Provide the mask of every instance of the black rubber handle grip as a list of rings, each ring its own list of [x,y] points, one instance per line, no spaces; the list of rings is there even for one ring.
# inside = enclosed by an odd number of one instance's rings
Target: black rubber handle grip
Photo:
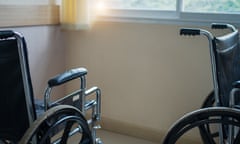
[[[196,35],[200,35],[200,29],[195,29],[187,28],[184,28],[180,29],[180,35],[190,35],[195,36]]]
[[[10,30],[3,30],[5,31],[0,31],[0,39],[2,39],[14,36],[14,32]]]
[[[234,88],[240,88],[240,81],[236,81],[232,84]]]
[[[56,76],[52,78],[48,81],[48,86],[51,87],[57,86],[65,83],[71,80],[78,78],[87,74],[87,69],[83,68],[75,68],[77,69],[72,69]]]
[[[213,23],[211,26],[212,29],[227,29],[228,27],[228,25],[227,24],[219,23]]]

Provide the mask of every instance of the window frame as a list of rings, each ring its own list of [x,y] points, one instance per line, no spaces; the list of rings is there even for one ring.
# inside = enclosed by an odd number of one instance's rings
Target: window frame
[[[171,24],[186,25],[210,25],[208,24],[213,22],[224,23],[229,23],[233,24],[237,26],[240,26],[240,13],[209,13],[187,12],[183,11],[183,0],[177,0],[176,7],[176,11],[156,10],[150,10],[128,9],[111,9],[109,8],[105,14],[100,14],[98,15],[100,20],[109,21],[115,21],[134,22],[155,23]]]

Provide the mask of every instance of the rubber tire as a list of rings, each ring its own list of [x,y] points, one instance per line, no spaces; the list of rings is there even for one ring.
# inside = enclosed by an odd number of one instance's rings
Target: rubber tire
[[[210,108],[200,109],[187,114],[180,119],[171,127],[166,136],[164,139],[163,144],[175,144],[181,136],[182,136],[188,131],[194,128],[196,128],[200,126],[207,125],[214,123],[217,124],[232,125],[240,128],[240,111],[237,109],[230,108],[224,107],[214,107]],[[206,142],[203,141],[204,144],[216,144],[213,137],[210,137],[210,140]],[[240,135],[238,131],[237,137],[234,140],[233,144],[238,144],[240,141]],[[224,119],[221,118],[224,117]]]
[[[51,108],[42,115],[35,121],[33,123],[21,139],[19,143],[20,144],[28,144],[32,143],[32,139],[37,139],[37,143],[39,144],[43,143],[46,144],[50,143],[49,139],[47,138],[49,133],[54,133],[54,127],[58,127],[56,126],[64,123],[66,123],[66,126],[69,122],[72,123],[77,123],[80,127],[81,125],[82,133],[82,137],[79,143],[82,144],[93,144],[93,140],[91,134],[91,132],[89,128],[86,120],[80,111],[76,108],[72,106],[66,105],[60,105]],[[72,124],[71,123],[68,127],[71,128]],[[68,128],[64,127],[64,132]],[[66,136],[67,132],[65,132]]]

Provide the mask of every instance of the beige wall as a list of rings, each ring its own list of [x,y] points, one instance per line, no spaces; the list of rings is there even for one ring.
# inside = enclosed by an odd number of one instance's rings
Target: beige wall
[[[124,131],[130,134],[138,133],[144,137],[144,133],[150,132],[147,137],[156,140],[160,140],[162,136],[171,125],[184,114],[193,110],[198,109],[212,88],[209,52],[207,39],[203,37],[183,37],[179,36],[179,26],[152,24],[122,23],[118,22],[97,22],[90,31],[66,31],[63,33],[66,45],[70,46],[66,49],[66,60],[68,68],[75,67],[80,65],[85,67],[89,70],[88,79],[88,85],[98,85],[102,90],[102,105],[103,127],[113,130],[122,131],[121,127],[128,127],[136,130],[126,130]],[[142,133],[137,130],[145,130]]]

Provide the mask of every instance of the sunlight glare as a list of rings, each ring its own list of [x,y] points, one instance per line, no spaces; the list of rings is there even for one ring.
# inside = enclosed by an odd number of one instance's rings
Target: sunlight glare
[[[105,14],[107,10],[106,11],[106,6],[103,0],[98,0],[96,7],[97,13],[97,14],[101,14],[99,15],[104,14]]]

